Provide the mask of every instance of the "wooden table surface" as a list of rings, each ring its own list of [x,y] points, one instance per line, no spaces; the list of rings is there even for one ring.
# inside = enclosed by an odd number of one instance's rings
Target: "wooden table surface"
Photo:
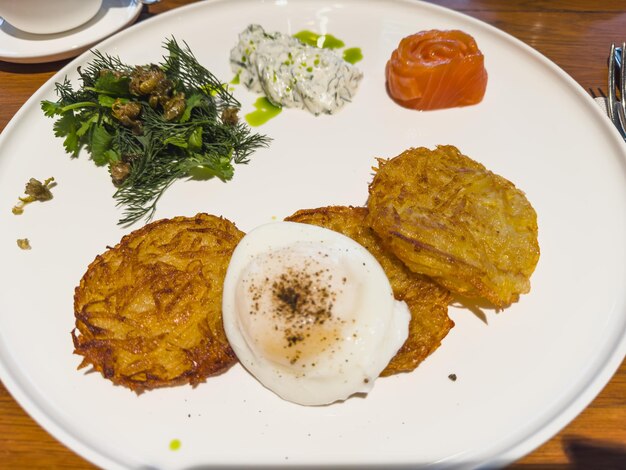
[[[626,4],[624,0],[511,0],[506,2],[499,0],[438,0],[433,2],[468,14],[506,31],[538,50],[565,70],[586,90],[606,89],[606,58],[609,46],[613,42],[620,43],[626,39]],[[626,456],[626,362],[623,363],[611,381],[589,407],[555,437],[515,464],[519,468],[575,464],[576,468],[625,468]],[[27,415],[0,384],[0,468],[93,468],[93,466],[56,441]],[[0,62],[0,130],[2,130],[18,109],[46,80],[68,62],[62,61],[47,64],[23,65]],[[190,2],[183,0],[166,0],[144,9],[138,21]]]

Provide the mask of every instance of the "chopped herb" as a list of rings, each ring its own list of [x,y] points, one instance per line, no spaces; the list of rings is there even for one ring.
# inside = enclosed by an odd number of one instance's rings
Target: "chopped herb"
[[[28,239],[29,238],[25,238],[23,239],[17,239],[17,244],[20,249],[25,250],[29,250],[32,248]]]
[[[168,53],[162,63],[139,66],[126,65],[117,58],[95,51],[93,61],[78,71],[82,85],[75,91],[67,78],[56,86],[58,101],[42,101],[41,106],[46,116],[55,118],[54,131],[56,136],[63,138],[65,150],[73,157],[77,157],[82,149],[86,149],[97,166],[107,165],[113,181],[118,188],[114,195],[118,205],[125,209],[119,224],[127,225],[143,218],[150,219],[163,192],[177,179],[202,173],[205,178],[216,177],[226,182],[234,176],[234,164],[245,164],[256,149],[267,146],[269,139],[264,136],[252,133],[247,125],[238,121],[237,114],[240,104],[217,78],[199,63],[186,44],[180,45],[173,38],[165,41],[164,46]]]
[[[56,185],[53,176],[41,182],[34,178],[30,178],[25,187],[25,191],[26,197],[19,197],[19,201],[12,209],[13,214],[18,215],[23,214],[24,208],[27,204],[37,201],[41,201],[42,202],[47,201],[53,198],[53,196],[50,189]]]

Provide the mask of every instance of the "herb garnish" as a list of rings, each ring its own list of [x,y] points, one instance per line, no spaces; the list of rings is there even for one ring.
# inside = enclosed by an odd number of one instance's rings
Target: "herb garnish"
[[[46,116],[57,117],[54,127],[55,136],[64,138],[64,149],[75,158],[84,147],[96,165],[108,165],[113,182],[118,188],[114,195],[116,202],[126,210],[119,224],[128,225],[144,217],[151,219],[162,194],[176,179],[200,172],[205,178],[216,177],[224,181],[231,180],[234,172],[233,164],[247,164],[251,153],[259,147],[267,146],[269,138],[252,132],[236,118],[241,105],[217,78],[199,63],[185,43],[183,48],[172,38],[164,42],[168,55],[159,65],[130,66],[111,56],[94,51],[95,59],[78,72],[83,85],[75,91],[68,79],[56,84],[57,102],[44,101],[40,104]]]
[[[25,187],[25,197],[19,197],[19,201],[12,209],[12,213],[16,215],[20,215],[24,213],[24,208],[26,205],[36,201],[44,202],[52,199],[53,197],[51,190],[56,184],[53,176],[41,182],[34,178],[30,178]]]

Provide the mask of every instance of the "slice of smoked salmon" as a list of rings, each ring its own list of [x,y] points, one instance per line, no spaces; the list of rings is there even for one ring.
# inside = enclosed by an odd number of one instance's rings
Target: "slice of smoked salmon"
[[[487,84],[487,72],[484,66],[484,58],[473,37],[459,30],[431,30],[420,32],[402,39],[386,65],[386,75],[388,92],[395,101],[406,107],[421,110],[428,110],[471,105],[478,103],[483,99]]]

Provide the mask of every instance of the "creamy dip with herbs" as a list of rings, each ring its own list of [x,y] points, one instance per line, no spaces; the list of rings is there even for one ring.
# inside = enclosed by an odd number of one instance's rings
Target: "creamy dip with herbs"
[[[334,114],[354,97],[363,74],[358,68],[347,62],[334,50],[309,46],[294,37],[280,33],[266,33],[260,25],[249,25],[239,36],[238,44],[231,50],[230,58],[232,71],[237,74],[240,82],[253,91],[263,93],[274,105],[306,109],[317,116],[322,113]]]

